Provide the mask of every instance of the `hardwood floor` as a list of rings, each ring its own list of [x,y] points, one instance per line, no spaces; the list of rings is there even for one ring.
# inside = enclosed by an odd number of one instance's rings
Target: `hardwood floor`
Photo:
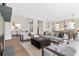
[[[26,52],[28,51],[24,51],[26,50],[21,46],[19,38],[14,38],[11,40],[6,40],[5,42],[5,46],[13,46],[15,52],[15,56],[28,56],[30,55]]]

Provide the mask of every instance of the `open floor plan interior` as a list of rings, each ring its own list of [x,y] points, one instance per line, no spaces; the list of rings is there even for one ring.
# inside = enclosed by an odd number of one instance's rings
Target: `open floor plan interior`
[[[0,56],[79,56],[79,3],[70,3],[72,4],[68,3],[0,3]]]

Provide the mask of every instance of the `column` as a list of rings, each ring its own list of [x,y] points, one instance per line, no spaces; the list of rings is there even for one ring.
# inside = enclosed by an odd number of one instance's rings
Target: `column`
[[[37,25],[37,20],[34,20],[33,23],[33,32],[36,33],[37,33],[37,29],[38,23]]]

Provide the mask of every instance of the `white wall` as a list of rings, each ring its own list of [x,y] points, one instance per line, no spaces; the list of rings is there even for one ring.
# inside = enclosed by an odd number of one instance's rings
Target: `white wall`
[[[5,22],[5,32],[4,39],[6,40],[10,40],[11,38],[11,22]]]
[[[17,15],[12,15],[11,21],[11,25],[13,22],[17,24],[21,24],[21,31],[24,31],[29,30],[29,23],[28,25],[29,20],[30,19],[28,19],[25,17],[24,17]]]

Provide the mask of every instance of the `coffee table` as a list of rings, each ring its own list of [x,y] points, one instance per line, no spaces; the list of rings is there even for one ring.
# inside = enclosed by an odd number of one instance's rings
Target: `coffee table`
[[[38,38],[32,38],[31,40],[31,44],[38,48],[38,49],[42,49],[42,55],[43,57],[44,55],[44,49],[42,48],[44,48],[50,45],[51,43],[50,39],[45,38],[41,37],[36,37]]]

